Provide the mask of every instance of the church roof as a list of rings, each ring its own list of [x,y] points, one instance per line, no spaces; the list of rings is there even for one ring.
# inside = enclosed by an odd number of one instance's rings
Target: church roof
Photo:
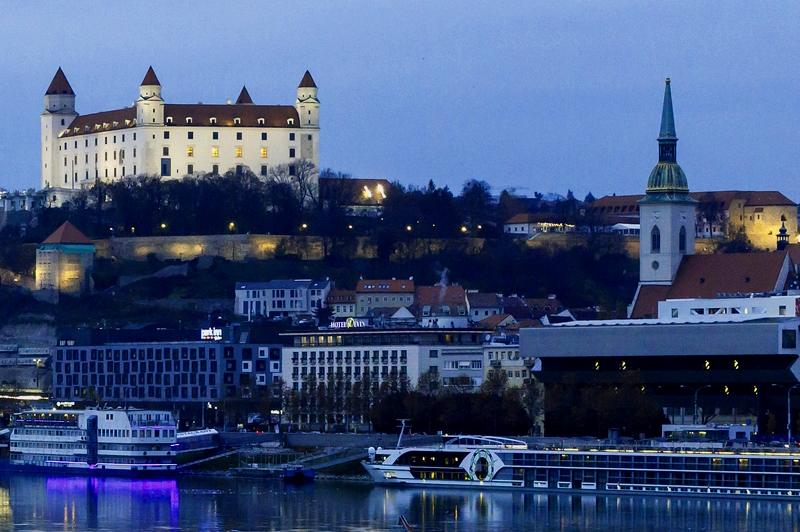
[[[245,86],[244,85],[235,103],[238,105],[241,104],[254,104]]]
[[[315,88],[317,87],[309,71],[307,70],[304,75],[298,87],[299,88],[304,88],[311,87]]]
[[[677,138],[675,132],[674,115],[671,96],[670,79],[666,78],[660,133],[658,138],[659,150],[659,161],[653,169],[648,179],[645,197],[641,201],[642,203],[661,202],[675,202],[692,203],[696,202],[688,195],[689,189],[687,180],[683,171],[676,161],[676,148]]]
[[[93,244],[93,242],[68,221],[63,224],[53,233],[44,240],[41,244]]]
[[[140,85],[141,86],[161,85],[151,65]]]
[[[642,285],[630,318],[657,317],[658,302],[670,299],[715,298],[720,294],[745,294],[769,292],[783,289],[786,282],[783,266],[787,260],[787,252],[763,252],[759,253],[749,253],[690,255],[683,256],[672,286],[654,285]]]
[[[676,135],[670,85],[670,79],[666,77],[666,84],[662,112],[662,117],[659,138],[661,139],[665,138],[676,139]]]
[[[74,93],[65,75],[60,67],[59,67],[46,92],[45,95],[65,94],[74,95]]]

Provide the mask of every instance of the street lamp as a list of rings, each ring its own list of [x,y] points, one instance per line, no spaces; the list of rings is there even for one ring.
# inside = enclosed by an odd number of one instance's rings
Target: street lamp
[[[800,384],[796,384],[788,388],[782,385],[773,383],[772,386],[777,387],[783,388],[787,390],[787,442],[791,447],[791,391],[795,388],[800,387]]]
[[[705,388],[710,388],[712,385],[705,385],[695,389],[686,385],[681,385],[680,388],[686,388],[690,390],[694,391],[694,405],[693,424],[696,425],[697,423],[697,397],[699,391]]]

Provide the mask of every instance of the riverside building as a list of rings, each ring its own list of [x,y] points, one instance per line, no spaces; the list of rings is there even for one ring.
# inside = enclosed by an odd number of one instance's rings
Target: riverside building
[[[174,178],[233,170],[240,172],[247,168],[259,175],[268,176],[270,168],[284,164],[288,175],[294,174],[300,161],[305,159],[318,167],[319,127],[319,103],[316,84],[308,71],[298,85],[295,105],[255,105],[245,87],[233,104],[181,104],[167,103],[162,95],[162,86],[151,66],[140,84],[138,98],[131,107],[80,115],[76,110],[76,95],[62,70],[58,69],[44,96],[44,109],[41,115],[41,187],[50,190],[47,201],[58,206],[71,192],[97,180],[117,180],[127,176],[143,174]]]

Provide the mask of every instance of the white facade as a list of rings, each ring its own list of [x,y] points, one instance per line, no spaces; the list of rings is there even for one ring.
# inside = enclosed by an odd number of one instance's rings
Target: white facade
[[[95,179],[112,180],[143,174],[174,178],[207,173],[249,169],[256,174],[269,175],[270,169],[279,165],[287,165],[290,174],[300,160],[308,160],[318,168],[319,102],[316,97],[317,89],[308,72],[298,88],[295,105],[271,106],[253,104],[244,88],[236,104],[218,105],[164,103],[161,86],[151,69],[140,87],[140,96],[133,107],[79,116],[75,109],[75,96],[60,69],[45,97],[45,108],[41,115],[41,144],[42,148],[41,183],[43,189],[76,189],[94,183]]]
[[[674,319],[683,322],[706,322],[716,320],[729,321],[738,317],[742,319],[754,319],[776,317],[800,317],[800,293],[794,292],[793,295],[777,295],[765,297],[752,295],[748,296],[711,299],[683,299],[662,301],[658,302],[658,320],[664,320]]]
[[[265,316],[269,317],[292,316],[311,313],[316,309],[325,306],[325,300],[330,290],[330,281],[313,281],[308,278],[298,280],[276,280],[268,282],[236,283],[235,294],[234,313],[243,316]]]

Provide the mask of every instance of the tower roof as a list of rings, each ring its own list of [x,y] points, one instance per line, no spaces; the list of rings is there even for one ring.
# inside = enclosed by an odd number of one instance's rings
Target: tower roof
[[[74,93],[65,75],[60,67],[59,67],[46,92],[45,95],[65,94],[74,95]]]
[[[307,70],[304,75],[298,87],[299,88],[306,88],[310,87],[317,88],[317,87],[309,71]]]
[[[63,224],[53,233],[44,240],[41,244],[93,244],[93,242],[68,221]]]
[[[646,195],[639,203],[662,202],[674,202],[697,203],[690,195],[686,176],[676,160],[676,151],[677,137],[675,132],[674,117],[670,84],[670,79],[666,77],[666,82],[662,112],[660,132],[658,139],[659,149],[659,158],[658,162],[651,172],[647,182]]]
[[[151,65],[150,66],[143,80],[140,85],[141,86],[161,85]]]
[[[677,139],[675,129],[673,109],[670,85],[670,78],[666,78],[666,84],[662,112],[661,128],[660,129],[659,139]]]
[[[245,86],[244,85],[235,103],[237,104],[254,104]]]

